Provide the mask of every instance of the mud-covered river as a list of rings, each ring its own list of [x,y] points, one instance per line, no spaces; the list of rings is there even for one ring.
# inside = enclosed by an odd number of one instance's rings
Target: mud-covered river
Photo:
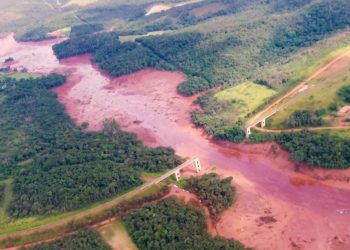
[[[296,173],[294,169],[296,164],[288,160],[288,154],[279,148],[276,154],[272,152],[270,143],[255,145],[237,145],[213,141],[201,130],[194,127],[190,120],[190,113],[195,107],[193,103],[194,97],[183,97],[176,92],[176,86],[186,79],[182,73],[146,69],[127,76],[112,78],[91,64],[89,55],[58,61],[53,54],[51,46],[60,40],[34,43],[18,43],[10,35],[0,40],[0,63],[3,64],[5,58],[10,57],[15,58],[10,67],[25,68],[30,72],[43,73],[56,72],[68,75],[68,81],[63,85],[53,90],[58,94],[58,99],[65,107],[67,112],[77,124],[88,122],[90,130],[99,130],[104,118],[115,118],[124,129],[136,133],[140,139],[150,146],[171,146],[181,156],[199,156],[207,172],[214,170],[223,176],[232,176],[237,189],[237,203],[225,212],[216,227],[218,233],[223,236],[238,239],[249,246],[262,249],[350,249],[350,183],[344,180],[350,176],[350,171],[342,171],[308,170],[308,174]],[[316,174],[325,178],[321,180],[309,176]]]

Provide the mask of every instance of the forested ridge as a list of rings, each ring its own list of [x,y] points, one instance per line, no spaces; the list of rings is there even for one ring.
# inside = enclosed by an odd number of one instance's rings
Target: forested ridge
[[[0,121],[0,140],[5,143],[0,144],[0,166],[2,180],[13,176],[13,198],[7,211],[13,216],[42,215],[68,211],[79,208],[85,205],[112,197],[140,184],[139,171],[148,171],[155,172],[178,165],[181,161],[170,148],[148,148],[136,139],[135,135],[121,131],[117,123],[113,120],[105,120],[103,132],[84,132],[83,129],[74,125],[64,110],[63,106],[57,102],[56,95],[50,89],[65,82],[65,77],[55,74],[35,79],[6,79],[0,81],[0,111],[2,115]]]
[[[240,250],[247,249],[239,242],[223,238],[218,236],[214,237],[209,234],[207,230],[206,220],[202,211],[194,207],[186,205],[172,197],[154,204],[150,204],[131,212],[123,218],[123,222],[136,245],[142,250],[167,249],[200,250],[211,250],[215,249],[230,250]]]
[[[145,17],[148,22],[155,20],[154,25],[160,25],[160,20],[167,26],[175,20],[183,20],[186,25],[192,25],[217,15],[228,16],[244,11],[266,9],[264,13],[268,18],[263,22],[239,23],[237,27],[225,27],[215,30],[211,28],[208,32],[201,30],[201,27],[175,33],[139,38],[135,42],[121,43],[117,40],[120,32],[78,36],[74,36],[68,41],[53,47],[58,59],[85,53],[94,53],[93,61],[114,76],[118,76],[134,72],[143,68],[150,67],[167,70],[176,70],[184,72],[187,76],[187,80],[179,86],[179,91],[184,94],[190,95],[224,84],[234,84],[248,79],[253,80],[265,80],[258,78],[258,72],[261,67],[279,62],[302,48],[314,45],[318,41],[350,26],[350,20],[347,14],[350,9],[349,1],[341,0],[316,2],[309,0],[291,1],[287,0],[265,1],[242,1],[208,0],[196,4],[175,8],[169,11]],[[216,4],[224,8],[216,12],[206,14],[196,17],[192,12],[210,4]],[[283,19],[279,13],[289,13]],[[249,33],[256,28],[257,35]],[[278,84],[282,84],[288,79],[282,79]],[[167,27],[158,27],[158,30],[163,30]],[[127,32],[137,33],[134,29]],[[247,55],[243,58],[240,52]],[[212,21],[211,27],[216,23]],[[276,18],[270,17],[276,15]]]
[[[300,48],[309,46],[331,34],[339,30],[349,27],[350,23],[350,18],[348,14],[350,9],[350,2],[346,0],[334,0],[330,1],[323,1],[317,2],[309,7],[303,12],[297,15],[292,22],[287,25],[283,24],[279,26],[271,43],[265,49],[270,50],[274,50],[274,52],[269,51],[269,54],[276,54],[276,56],[281,56],[295,51]],[[266,50],[262,51],[266,53]]]

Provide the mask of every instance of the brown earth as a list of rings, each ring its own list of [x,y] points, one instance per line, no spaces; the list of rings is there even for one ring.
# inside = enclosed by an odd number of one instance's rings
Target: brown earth
[[[213,3],[197,8],[196,8],[190,11],[190,14],[194,15],[195,17],[199,17],[205,15],[218,12],[219,11],[224,10],[227,6],[226,4],[220,3]]]
[[[194,127],[190,119],[190,111],[196,108],[192,103],[195,97],[183,97],[176,92],[176,86],[186,78],[183,74],[176,72],[169,72],[146,69],[127,76],[112,79],[89,62],[89,56],[76,57],[59,62],[53,57],[50,47],[53,42],[41,45],[31,44],[18,44],[19,49],[12,54],[5,52],[6,56],[13,56],[18,64],[36,72],[47,72],[52,71],[70,73],[67,83],[55,90],[60,102],[64,104],[68,113],[77,124],[87,121],[90,125],[88,129],[99,130],[104,118],[116,118],[125,130],[134,132],[149,145],[154,146],[160,145],[173,147],[179,155],[186,157],[197,156],[201,159],[206,173],[214,170],[223,176],[233,176],[233,182],[237,188],[237,201],[235,205],[224,212],[216,227],[218,234],[230,238],[234,238],[257,249],[344,249],[350,245],[350,196],[349,183],[344,179],[339,177],[349,176],[349,172],[343,172],[338,170],[330,171],[319,169],[315,172],[306,166],[310,173],[288,160],[288,154],[279,148],[272,150],[271,144],[248,145],[244,144],[238,145],[213,141],[201,130]],[[315,174],[322,176],[330,176],[326,179],[314,178]],[[45,55],[45,61],[38,60],[37,55]],[[0,45],[0,54],[4,52]]]
[[[342,126],[350,126],[350,105],[347,105],[343,107],[337,112],[337,117],[334,119],[337,125]]]

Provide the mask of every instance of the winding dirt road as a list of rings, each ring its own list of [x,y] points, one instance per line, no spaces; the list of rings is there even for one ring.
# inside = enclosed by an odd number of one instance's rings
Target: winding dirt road
[[[300,128],[282,129],[274,129],[262,128],[257,126],[253,128],[259,132],[274,133],[293,132],[298,132],[302,131],[306,129],[310,131],[320,131],[337,130],[350,130],[350,126],[339,126],[321,127],[314,127]]]

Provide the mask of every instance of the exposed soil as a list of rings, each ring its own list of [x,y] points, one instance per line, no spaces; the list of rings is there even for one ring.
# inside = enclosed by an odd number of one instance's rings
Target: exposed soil
[[[73,5],[84,6],[100,1],[98,0],[72,0],[62,6],[63,7],[67,7]]]
[[[184,97],[178,94],[176,90],[179,83],[185,80],[185,76],[177,72],[169,72],[146,69],[127,76],[112,79],[89,62],[89,56],[82,56],[58,62],[52,54],[50,47],[55,41],[42,44],[18,44],[19,50],[13,53],[6,53],[1,45],[5,41],[0,39],[0,53],[14,57],[16,63],[36,72],[48,72],[52,70],[69,74],[67,83],[55,90],[60,102],[64,104],[68,113],[78,125],[87,120],[90,130],[97,130],[101,128],[101,122],[106,118],[115,118],[126,130],[134,132],[149,145],[154,146],[160,145],[173,147],[180,156],[196,156],[201,159],[205,173],[214,170],[223,176],[233,176],[233,181],[237,189],[237,200],[234,206],[225,211],[216,226],[219,235],[239,240],[249,246],[259,249],[344,249],[350,245],[350,192],[349,184],[343,177],[349,176],[349,172],[318,170],[311,170],[305,166],[300,166],[288,160],[288,154],[279,148],[272,150],[271,144],[248,145],[244,144],[238,145],[213,141],[201,130],[194,127],[190,120],[190,111],[196,107],[192,104],[194,97]],[[276,222],[266,223],[260,219],[270,217]],[[329,176],[329,179],[314,178],[315,174],[319,176]]]
[[[159,5],[155,5],[148,9],[147,13],[144,15],[146,16],[150,15],[164,11],[171,9],[172,7],[168,5],[164,4],[157,4]]]
[[[227,6],[226,4],[220,3],[213,3],[197,8],[193,9],[190,13],[196,17],[198,17],[209,14],[218,12],[219,11],[224,10]]]
[[[146,12],[145,16],[147,16],[169,10],[175,7],[179,7],[190,4],[196,3],[201,1],[203,0],[186,0],[181,2],[172,4],[160,4],[154,5],[147,9]]]
[[[339,126],[349,126],[350,124],[350,105],[347,105],[343,107],[337,112],[337,117],[335,119],[336,124]]]

